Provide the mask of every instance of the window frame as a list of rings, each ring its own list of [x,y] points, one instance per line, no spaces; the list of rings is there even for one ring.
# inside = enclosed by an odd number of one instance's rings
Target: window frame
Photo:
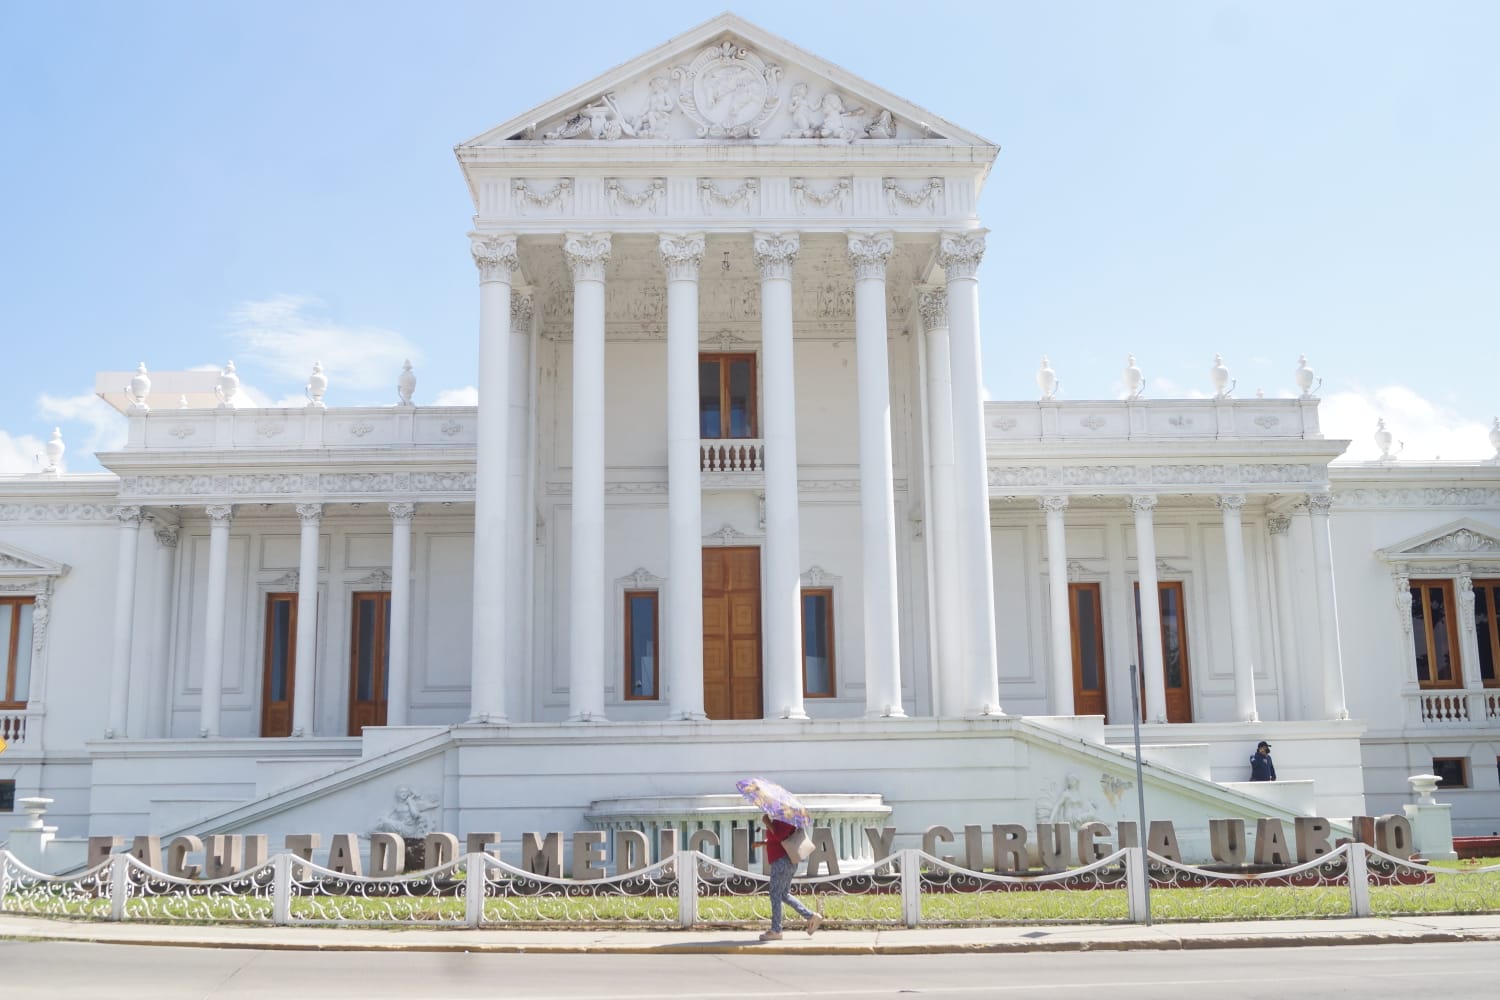
[[[1414,677],[1420,690],[1460,690],[1464,688],[1461,638],[1459,628],[1454,582],[1451,578],[1409,579],[1409,592],[1412,596],[1413,654],[1412,668]],[[1435,666],[1432,662],[1434,629],[1430,613],[1431,604],[1427,594],[1432,590],[1439,590],[1443,596],[1445,621],[1444,625],[1452,666],[1449,680],[1437,680]],[[1416,652],[1418,627],[1422,632],[1422,641],[1425,646],[1429,663],[1427,679],[1421,678]],[[1422,613],[1417,615],[1418,607]]]
[[[14,813],[16,800],[17,783],[15,779],[0,779],[0,814]]]
[[[758,439],[760,435],[758,397],[759,382],[758,357],[754,352],[700,352],[698,356],[700,395],[699,405],[700,439],[721,441]],[[731,423],[728,408],[730,362],[745,361],[749,364],[748,411],[749,434],[737,437],[729,433]],[[719,380],[718,394],[720,434],[712,438],[703,436],[701,423],[702,407],[701,385],[703,364],[716,361],[719,366]]]
[[[629,702],[660,702],[662,698],[661,673],[661,603],[659,590],[646,588],[626,588],[623,593],[623,672],[621,686],[622,700]],[[651,613],[653,634],[651,647],[652,669],[652,693],[648,695],[634,693],[631,682],[634,676],[633,650],[635,642],[632,601],[639,599],[649,599],[651,603]]]
[[[1440,780],[1437,787],[1444,790],[1467,789],[1472,788],[1472,778],[1469,757],[1433,757],[1432,762],[1432,774],[1442,777],[1440,770],[1440,764],[1456,764],[1460,773],[1460,783],[1449,783]]]
[[[1500,578],[1472,579],[1471,584],[1476,600],[1475,628],[1477,644],[1480,652],[1480,662],[1474,667],[1484,688],[1500,688]],[[1487,627],[1484,633],[1480,634],[1477,603],[1484,592],[1488,618]],[[1490,676],[1484,676],[1484,654],[1487,649],[1490,654]]]
[[[0,709],[15,711],[27,709],[31,689],[34,684],[37,667],[35,651],[35,628],[37,608],[37,599],[35,595],[0,596],[0,614],[8,614],[8,644],[0,653],[4,658],[0,665]],[[27,666],[27,699],[18,699],[14,697],[17,685],[19,656],[21,648],[21,632],[22,608],[27,606],[32,608],[31,628],[27,643],[32,651]]]
[[[1070,643],[1072,656],[1075,703],[1080,692],[1097,690],[1106,724],[1109,720],[1106,660],[1106,648],[1103,605],[1103,587],[1101,581],[1068,581]],[[1083,658],[1085,646],[1081,621],[1079,593],[1091,592],[1093,605],[1091,619],[1094,632],[1093,654],[1096,658],[1098,679],[1097,689],[1083,689]]]
[[[392,595],[389,589],[353,589],[349,594],[349,621],[350,635],[348,671],[347,727],[349,736],[361,736],[366,725],[381,726],[387,723],[380,716],[379,707],[384,703],[387,714],[389,707],[389,672]],[[372,699],[361,699],[359,687],[360,661],[364,649],[360,642],[361,606],[365,601],[374,605],[374,619],[371,638],[373,646],[369,653]],[[375,706],[376,719],[369,723],[357,723],[358,709],[363,703]]]
[[[291,717],[295,687],[299,598],[296,591],[265,591],[261,691],[261,713],[260,738],[272,738],[291,735]],[[283,603],[289,608],[285,655],[286,671],[286,696],[283,700],[286,706],[286,733],[271,734],[271,706],[280,702],[271,702],[276,607]]]
[[[834,590],[831,586],[802,586],[799,592],[799,626],[801,630],[801,669],[803,698],[832,699],[838,697],[835,619]],[[808,683],[808,652],[806,646],[806,601],[808,597],[822,598],[824,602],[824,629],[827,637],[828,691],[816,693],[810,691]]]

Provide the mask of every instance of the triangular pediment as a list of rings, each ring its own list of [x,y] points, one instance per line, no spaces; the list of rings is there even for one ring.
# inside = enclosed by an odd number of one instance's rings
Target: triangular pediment
[[[1379,557],[1386,562],[1419,562],[1429,560],[1500,560],[1500,528],[1466,518],[1451,523],[1378,550]]]
[[[461,144],[458,151],[515,144],[600,143],[737,143],[766,141],[796,143],[930,143],[990,147],[995,145],[732,14],[721,15],[561,96]]]
[[[66,565],[26,551],[11,545],[0,543],[0,580],[34,579],[41,577],[60,577],[66,574],[70,568]]]

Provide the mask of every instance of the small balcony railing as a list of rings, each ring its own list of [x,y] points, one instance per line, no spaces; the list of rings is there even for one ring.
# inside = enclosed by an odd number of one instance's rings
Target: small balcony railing
[[[735,438],[731,439],[704,439],[700,441],[700,471],[707,473],[764,473],[764,443],[763,439]]]
[[[1408,695],[1408,703],[1414,720],[1424,725],[1438,727],[1500,724],[1500,689],[1479,690],[1427,690]]]
[[[20,745],[25,742],[28,717],[24,709],[0,709],[0,738],[10,745]]]

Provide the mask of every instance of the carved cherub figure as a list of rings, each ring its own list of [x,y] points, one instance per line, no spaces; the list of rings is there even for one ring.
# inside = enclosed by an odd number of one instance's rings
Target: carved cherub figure
[[[650,93],[646,109],[637,121],[635,130],[641,138],[668,138],[670,134],[670,120],[676,101],[670,90],[670,82],[665,76],[656,76],[650,82]]]
[[[786,138],[816,138],[819,132],[811,117],[814,108],[808,98],[808,85],[800,82],[793,85],[790,91],[788,106],[793,122],[793,129],[786,133]]]
[[[864,108],[846,109],[842,99],[836,92],[830,91],[822,97],[819,107],[823,114],[823,118],[818,130],[819,137],[841,139],[845,141],[852,141],[858,133],[846,120],[850,117],[863,114]]]
[[[372,829],[371,833],[393,833],[403,837],[421,837],[432,831],[431,813],[440,808],[441,803],[427,798],[405,785],[397,786],[394,794],[395,800],[391,808]]]

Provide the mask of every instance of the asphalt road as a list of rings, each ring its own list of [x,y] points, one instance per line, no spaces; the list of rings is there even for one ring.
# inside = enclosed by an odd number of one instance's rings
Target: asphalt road
[[[856,955],[539,955],[390,952],[299,952],[147,947],[79,943],[0,941],[0,995],[7,1000],[146,1000],[240,1000],[253,997],[292,1000],[495,1000],[660,1000],[666,996],[704,1000],[804,998],[926,998],[1041,997],[1051,1000],[1155,1000],[1162,997],[1265,998],[1361,996],[1440,996],[1445,1000],[1496,997],[1500,943],[1403,944],[1326,947],[1026,954]]]

